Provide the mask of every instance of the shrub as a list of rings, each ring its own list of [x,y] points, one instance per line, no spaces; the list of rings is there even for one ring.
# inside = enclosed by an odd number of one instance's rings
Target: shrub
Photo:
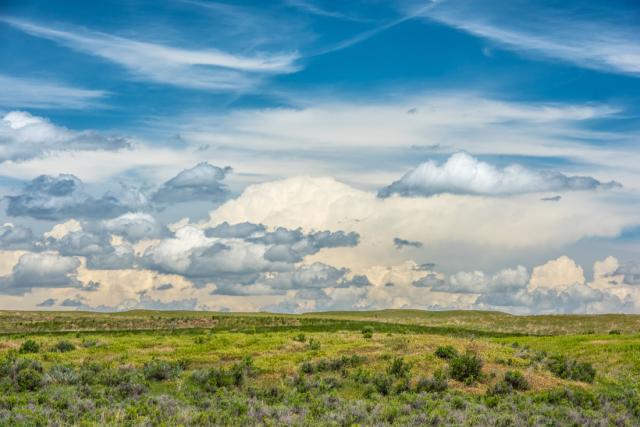
[[[75,350],[75,346],[74,344],[70,342],[65,340],[60,340],[62,341],[58,341],[52,348],[52,351],[57,352],[69,352]]]
[[[23,342],[19,350],[19,352],[23,354],[28,353],[38,353],[40,350],[40,345],[35,341],[31,339],[27,339],[27,340]]]
[[[206,390],[212,392],[219,388],[235,386],[238,387],[244,384],[247,377],[254,376],[256,372],[252,358],[247,356],[240,362],[235,364],[228,368],[219,368],[205,369],[194,371],[191,376],[191,381],[197,384]]]
[[[482,370],[483,363],[479,356],[474,352],[468,351],[461,355],[460,355],[450,360],[449,365],[449,371],[451,378],[465,383],[466,384],[472,384],[481,378],[482,374],[481,370]]]
[[[300,371],[301,372],[305,374],[312,374],[314,371],[314,367],[312,363],[308,361],[305,361],[301,364]]]
[[[436,349],[435,354],[438,358],[449,360],[454,358],[458,356],[458,352],[457,351],[453,346],[449,345],[445,346],[440,346]]]
[[[520,391],[524,391],[529,389],[529,383],[521,372],[517,371],[507,371],[504,375],[503,381],[514,389]]]
[[[395,357],[387,369],[388,374],[395,377],[399,378],[403,378],[407,377],[411,368],[410,364],[404,361],[403,357]]]
[[[143,375],[148,380],[162,381],[172,379],[178,376],[182,370],[182,368],[178,363],[159,360],[154,359],[144,364],[143,369]]]
[[[447,390],[448,384],[445,373],[441,371],[437,371],[432,378],[423,378],[419,379],[415,387],[416,393],[425,392],[442,392]]]
[[[583,362],[579,362],[575,360],[569,359],[562,355],[553,355],[547,361],[547,367],[553,374],[560,378],[581,381],[590,383],[594,381],[596,373],[596,371],[590,363]]]
[[[311,350],[315,351],[320,350],[321,346],[320,342],[317,340],[313,338],[311,338],[308,342],[308,346],[309,350]]]
[[[304,333],[299,333],[292,339],[295,341],[303,343],[306,341],[306,337]]]
[[[47,382],[61,384],[77,384],[80,378],[77,372],[71,367],[63,365],[54,365],[47,373],[45,377]]]
[[[620,335],[621,333],[621,331],[619,330],[610,330],[609,333],[611,335]]]
[[[17,374],[16,379],[16,385],[19,391],[33,391],[37,390],[42,387],[43,381],[43,375],[35,369],[29,368],[20,370]]]
[[[393,380],[391,376],[385,374],[379,373],[373,377],[372,383],[375,387],[376,391],[382,395],[388,395],[391,391]]]
[[[503,379],[497,383],[488,390],[488,395],[504,395],[513,393],[515,391],[524,391],[529,389],[529,384],[525,377],[518,371],[507,371],[504,375]]]
[[[362,328],[362,334],[364,338],[369,339],[373,337],[374,329],[372,326],[366,326]]]

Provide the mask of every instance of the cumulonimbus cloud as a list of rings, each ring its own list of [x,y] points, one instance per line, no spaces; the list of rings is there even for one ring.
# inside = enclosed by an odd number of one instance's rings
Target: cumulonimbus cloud
[[[390,185],[380,190],[378,196],[384,198],[396,194],[403,196],[429,196],[441,193],[462,194],[492,196],[502,196],[542,192],[553,192],[576,191],[619,188],[620,184],[614,181],[602,182],[587,176],[568,176],[556,171],[536,170],[516,164],[501,168],[482,161],[464,152],[459,152],[452,155],[442,165],[430,160],[421,164]]]

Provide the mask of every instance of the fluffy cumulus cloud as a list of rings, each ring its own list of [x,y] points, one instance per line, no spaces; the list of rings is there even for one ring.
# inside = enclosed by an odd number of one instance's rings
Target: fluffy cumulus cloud
[[[35,238],[31,229],[18,225],[14,225],[10,223],[6,223],[0,227],[0,248],[5,249],[29,249],[33,247]]]
[[[119,192],[108,192],[98,198],[91,196],[84,190],[82,180],[72,175],[62,174],[57,176],[42,175],[32,180],[19,194],[5,197],[8,201],[7,210],[7,215],[17,217],[21,216],[47,220],[56,220],[72,218],[106,218],[147,208],[148,204],[146,197],[136,188],[123,185]]]
[[[203,162],[190,169],[185,170],[163,184],[153,196],[153,200],[158,203],[164,204],[179,203],[193,201],[199,201],[218,202],[222,201],[228,197],[229,192],[226,186],[223,182],[227,174],[231,172],[231,167],[220,168],[205,162]]]
[[[21,256],[9,275],[0,277],[0,293],[7,294],[15,294],[20,295],[30,291],[35,288],[76,288],[82,285],[76,278],[77,269],[80,265],[80,261],[73,257],[67,257],[52,253],[28,253]]]
[[[619,188],[620,184],[614,181],[603,183],[591,177],[583,176],[568,176],[556,171],[536,170],[515,164],[500,168],[479,160],[464,152],[452,154],[443,165],[431,160],[421,164],[387,187],[379,191],[379,197],[388,197],[394,194],[405,196],[429,196],[441,193],[464,194],[494,196],[547,192],[577,191]]]
[[[135,212],[131,212],[120,216],[102,221],[98,223],[90,223],[84,226],[105,233],[118,235],[131,242],[137,242],[141,240],[161,238],[169,235],[169,231],[167,227],[158,222],[155,217],[147,213]]]
[[[53,152],[70,151],[118,150],[132,147],[132,141],[126,138],[113,136],[106,136],[90,131],[73,131],[63,127],[56,126],[48,120],[22,111],[13,111],[4,115],[0,121],[0,161],[11,160],[16,161],[29,159],[44,156]]]

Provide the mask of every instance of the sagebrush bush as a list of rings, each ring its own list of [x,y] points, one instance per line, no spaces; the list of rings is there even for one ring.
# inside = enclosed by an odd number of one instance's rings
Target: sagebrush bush
[[[504,375],[503,381],[510,386],[515,390],[524,391],[529,389],[529,383],[521,372],[517,371],[507,371]]]
[[[364,338],[369,339],[373,337],[374,329],[372,326],[366,326],[362,328],[362,331],[361,331]]]
[[[16,379],[16,385],[19,391],[33,391],[37,390],[41,388],[43,384],[43,377],[42,373],[34,369],[30,368],[20,370],[17,374]]]
[[[30,353],[38,353],[40,350],[40,345],[35,341],[31,339],[28,339],[22,343],[19,349],[19,353],[23,354]]]
[[[393,383],[393,378],[389,375],[380,373],[373,376],[372,382],[377,392],[383,395],[388,395],[391,391]]]
[[[436,349],[435,354],[438,358],[449,360],[454,358],[458,356],[458,352],[457,351],[453,346],[449,345],[445,346],[440,346]]]
[[[300,333],[295,336],[294,336],[293,340],[299,342],[303,343],[306,341],[306,337],[304,333]]]
[[[489,388],[488,393],[490,395],[505,395],[513,393],[515,391],[525,391],[529,389],[529,383],[521,372],[517,371],[507,371],[504,375],[503,379]]]
[[[312,338],[308,341],[307,347],[308,345],[309,350],[311,350],[315,351],[320,350],[321,346],[320,342],[316,339]]]
[[[144,364],[143,369],[143,375],[148,380],[162,381],[176,378],[182,370],[182,366],[178,363],[155,359]]]
[[[547,359],[547,367],[553,374],[560,378],[586,382],[590,383],[594,381],[596,374],[595,368],[589,363],[575,361],[577,360],[570,359],[562,355],[553,355]]]
[[[442,371],[438,371],[430,378],[422,378],[418,380],[415,387],[415,391],[418,393],[423,392],[430,392],[428,393],[441,392],[448,390],[448,384],[445,373]]]
[[[466,384],[472,384],[479,380],[482,376],[482,370],[483,362],[477,353],[468,350],[463,354],[453,358],[449,362],[449,373],[452,378]]]
[[[202,369],[194,371],[190,377],[191,381],[208,391],[212,392],[220,388],[236,386],[235,387],[242,386],[249,377],[255,376],[256,370],[251,357],[247,356],[242,361],[235,364],[228,368],[221,367],[221,368]]]
[[[45,375],[45,379],[47,383],[63,384],[70,385],[77,384],[80,380],[80,376],[73,367],[64,365],[53,365]]]
[[[387,373],[392,376],[399,378],[404,378],[408,376],[411,369],[411,364],[407,362],[406,363],[402,357],[395,357],[392,361],[387,370]]]
[[[74,344],[68,341],[64,340],[60,340],[52,347],[52,351],[57,352],[68,352],[72,351],[76,348]]]

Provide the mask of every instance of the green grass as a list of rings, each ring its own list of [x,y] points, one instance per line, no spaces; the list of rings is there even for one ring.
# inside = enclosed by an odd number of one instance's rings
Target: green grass
[[[41,312],[0,312],[0,425],[141,425],[207,425],[216,424],[247,425],[374,425],[640,425],[640,336],[635,331],[637,316],[515,316],[494,312],[461,311],[451,312],[424,312],[413,310],[387,310],[379,312],[341,312],[298,315],[138,311],[112,314]],[[471,351],[481,359],[481,372],[471,380],[452,379],[452,368],[465,361],[435,356],[438,348],[453,348],[459,356]],[[555,355],[562,355],[570,366],[592,366],[597,374],[592,382],[554,374],[551,363]],[[37,343],[35,352],[19,352],[27,340]],[[519,380],[528,387],[514,387],[504,379]],[[371,337],[361,331],[372,329]]]

